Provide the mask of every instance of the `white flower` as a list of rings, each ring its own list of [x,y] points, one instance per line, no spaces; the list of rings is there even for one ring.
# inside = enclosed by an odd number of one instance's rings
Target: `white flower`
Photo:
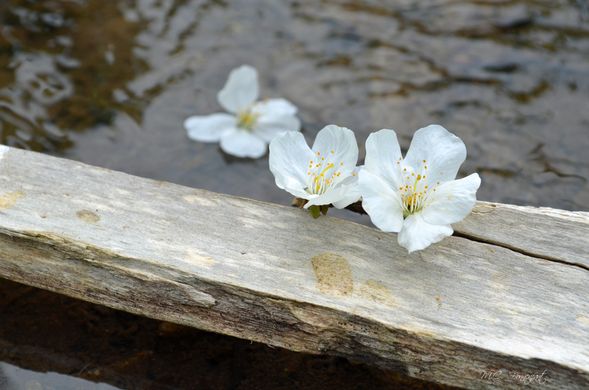
[[[406,156],[402,157],[396,134],[393,130],[381,130],[370,135],[366,142],[366,157],[364,169],[359,173],[359,186],[363,201],[362,206],[377,227],[386,232],[398,232],[398,243],[410,252],[424,249],[431,244],[438,242],[453,233],[452,224],[460,221],[470,213],[476,202],[476,192],[480,185],[481,181],[477,173],[455,181],[456,174],[466,157],[466,147],[460,139],[439,125],[431,125],[416,131]]]
[[[297,197],[308,200],[304,207],[319,206],[332,204],[337,208],[343,208],[360,199],[360,194],[357,187],[358,179],[358,170],[356,166],[358,155],[358,149],[354,133],[349,129],[333,125],[329,125],[319,131],[311,150],[308,146],[302,134],[297,132],[288,132],[275,138],[270,144],[269,167],[275,178],[276,185]]]
[[[284,99],[270,99],[257,102],[258,96],[258,78],[256,69],[250,66],[244,65],[232,70],[224,87],[218,94],[217,99],[221,106],[231,114],[223,113],[217,113],[206,116],[193,116],[186,119],[184,125],[190,138],[197,141],[206,142],[220,142],[221,148],[227,153],[240,157],[258,158],[264,155],[266,151],[266,145],[276,136],[286,131],[300,131],[300,120],[296,117],[297,109],[292,103]]]

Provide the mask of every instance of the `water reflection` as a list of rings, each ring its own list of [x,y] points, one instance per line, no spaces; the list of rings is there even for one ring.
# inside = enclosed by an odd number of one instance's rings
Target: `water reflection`
[[[24,369],[10,364],[0,362],[0,387],[4,390],[118,390],[118,388],[102,383],[95,383],[74,377],[53,372],[46,372],[42,373]]]

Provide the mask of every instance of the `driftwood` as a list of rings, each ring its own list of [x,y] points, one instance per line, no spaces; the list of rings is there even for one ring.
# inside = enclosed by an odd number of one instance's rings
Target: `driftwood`
[[[457,234],[423,251],[408,255],[393,235],[347,221],[326,217],[313,220],[305,211],[154,181],[17,149],[9,149],[0,161],[0,277],[126,311],[299,351],[340,355],[393,369],[420,379],[470,388],[589,388],[589,214],[481,202],[466,220],[455,226]]]

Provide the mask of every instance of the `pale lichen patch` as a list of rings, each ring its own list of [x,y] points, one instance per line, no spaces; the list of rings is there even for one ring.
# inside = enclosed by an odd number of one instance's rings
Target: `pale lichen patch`
[[[353,283],[352,272],[348,262],[344,257],[333,253],[325,253],[313,257],[311,260],[313,268],[317,281],[317,286],[320,291],[324,293],[336,295],[348,295],[352,293],[353,289]]]
[[[8,209],[14,206],[16,203],[20,198],[24,197],[24,192],[20,191],[15,191],[0,195],[0,209]]]
[[[99,222],[100,220],[100,216],[93,212],[89,210],[79,210],[76,214],[78,218],[87,223],[91,224],[95,224]]]

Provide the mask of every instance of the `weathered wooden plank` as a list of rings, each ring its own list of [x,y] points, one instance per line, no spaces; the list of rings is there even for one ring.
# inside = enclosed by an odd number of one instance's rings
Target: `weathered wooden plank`
[[[557,257],[555,261],[462,237],[452,237],[421,252],[409,255],[396,244],[395,236],[365,226],[329,217],[313,220],[301,210],[153,181],[34,153],[11,149],[0,162],[0,276],[13,280],[127,311],[299,351],[342,355],[399,370],[417,378],[471,388],[588,388],[589,380],[589,271]],[[475,232],[498,226],[477,214],[475,221],[462,224]],[[542,385],[512,375],[542,375]],[[571,223],[569,231],[573,237],[578,226]],[[584,214],[570,214],[582,219]]]
[[[527,207],[486,202],[478,202],[471,215],[466,219],[455,226],[455,230],[460,234],[469,238],[503,246],[536,257],[568,262],[589,269],[589,212],[572,212],[549,208]]]

